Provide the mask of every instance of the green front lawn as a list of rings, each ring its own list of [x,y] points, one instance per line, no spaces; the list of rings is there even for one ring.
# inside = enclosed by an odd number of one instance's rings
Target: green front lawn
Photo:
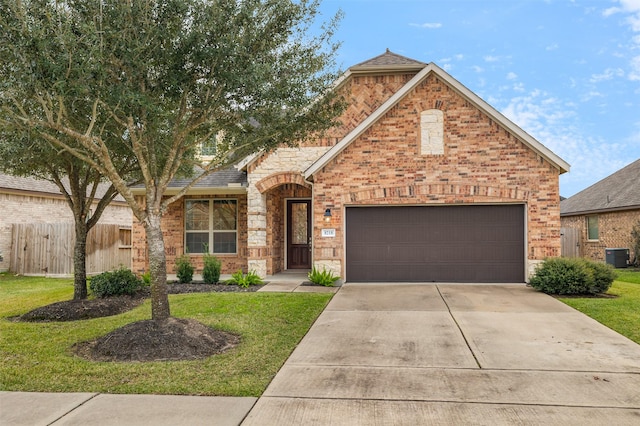
[[[93,339],[132,322],[150,318],[150,304],[147,300],[142,306],[123,314],[111,317],[72,322],[30,323],[10,322],[7,317],[19,315],[39,306],[72,298],[73,292],[72,280],[17,277],[0,273],[0,390],[13,391],[85,392],[259,396],[330,300],[332,294],[286,293],[209,293],[174,295],[170,296],[172,315],[181,318],[192,318],[210,326],[242,335],[242,343],[227,353],[196,361],[130,363],[92,362],[74,356],[69,349],[76,342]]]
[[[617,270],[619,276],[607,293],[618,297],[614,298],[559,298],[562,302],[582,312],[632,340],[640,344],[640,271],[634,270]]]

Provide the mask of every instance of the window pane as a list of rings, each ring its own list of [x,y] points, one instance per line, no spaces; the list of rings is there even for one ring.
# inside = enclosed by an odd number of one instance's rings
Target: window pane
[[[292,213],[291,211],[292,231],[292,244],[308,244],[308,222],[307,203],[292,203],[291,205]]]
[[[209,230],[209,200],[186,200],[186,230]]]
[[[236,200],[214,200],[213,223],[213,230],[237,230],[237,204]]]
[[[599,238],[598,221],[598,216],[588,216],[587,218],[588,232],[588,239],[591,240],[598,240]]]
[[[236,232],[214,232],[214,253],[236,253]]]
[[[200,233],[186,233],[186,248],[188,253],[206,253],[206,248],[209,244],[209,232],[202,232]]]
[[[210,140],[202,143],[201,146],[201,155],[208,156],[212,156],[216,154],[217,148],[217,143],[214,137]]]

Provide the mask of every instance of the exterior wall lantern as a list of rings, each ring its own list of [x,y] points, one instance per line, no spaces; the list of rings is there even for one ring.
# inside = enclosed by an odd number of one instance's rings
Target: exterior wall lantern
[[[324,213],[324,222],[326,223],[330,223],[331,221],[332,214],[331,213],[331,209],[329,208],[327,208]]]

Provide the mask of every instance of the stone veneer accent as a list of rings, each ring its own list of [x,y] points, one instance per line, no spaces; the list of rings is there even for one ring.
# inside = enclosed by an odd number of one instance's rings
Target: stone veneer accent
[[[248,202],[248,268],[263,277],[273,271],[268,266],[268,260],[272,247],[267,246],[267,196],[266,191],[279,185],[290,184],[300,184],[307,185],[302,178],[302,171],[309,167],[312,163],[326,152],[329,147],[313,147],[279,148],[261,159],[249,167],[247,196]]]

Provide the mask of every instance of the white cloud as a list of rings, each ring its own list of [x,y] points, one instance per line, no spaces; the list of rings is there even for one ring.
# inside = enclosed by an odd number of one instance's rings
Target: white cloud
[[[629,80],[636,81],[640,81],[640,56],[635,56],[637,57],[632,58],[630,62],[630,65],[631,69],[628,75]]]
[[[443,27],[441,23],[424,23],[420,24],[414,23],[410,23],[409,25],[414,27],[430,29],[435,29]]]
[[[488,55],[487,55],[482,58],[486,61],[484,62],[496,62],[500,60],[500,58],[496,56]]]
[[[516,92],[525,92],[524,84],[522,83],[516,83],[515,85],[514,83],[513,90]]]
[[[571,171],[560,178],[562,196],[570,196],[616,171],[625,165],[618,154],[622,150],[626,149],[627,143],[612,143],[597,137],[593,137],[584,133],[583,126],[577,122],[578,118],[574,110],[576,104],[569,104],[561,102],[556,98],[543,91],[535,90],[524,95],[515,97],[507,101],[506,106],[500,110],[508,118],[562,158],[571,165]]]
[[[633,32],[640,32],[640,0],[618,0],[620,6],[606,9],[603,12],[603,16],[607,17],[619,13],[628,13],[629,15],[625,20]],[[629,65],[630,69],[627,74],[628,79],[632,81],[640,81],[640,57],[637,56],[630,59]],[[640,48],[640,35],[634,35],[631,40],[635,47]]]
[[[546,50],[549,51],[557,50],[559,47],[560,46],[556,43],[554,43],[546,47]]]
[[[581,96],[581,101],[586,102],[590,101],[594,98],[602,98],[606,97],[600,92],[596,91],[591,91],[586,93]]]
[[[612,8],[605,9],[602,14],[603,14],[604,17],[608,17],[622,11],[622,9],[617,7],[610,7]]]
[[[631,11],[634,12],[640,12],[640,0],[620,0],[620,2],[625,10]]]
[[[508,81],[509,80],[514,80],[518,78],[517,74],[513,72],[509,72],[506,77]]]
[[[595,83],[603,81],[607,81],[612,79],[616,77],[623,77],[625,73],[622,69],[618,68],[614,69],[612,68],[608,68],[601,74],[593,74],[590,79],[590,83]]]
[[[475,72],[480,73],[484,71],[484,69],[482,67],[475,65],[471,67]]]

